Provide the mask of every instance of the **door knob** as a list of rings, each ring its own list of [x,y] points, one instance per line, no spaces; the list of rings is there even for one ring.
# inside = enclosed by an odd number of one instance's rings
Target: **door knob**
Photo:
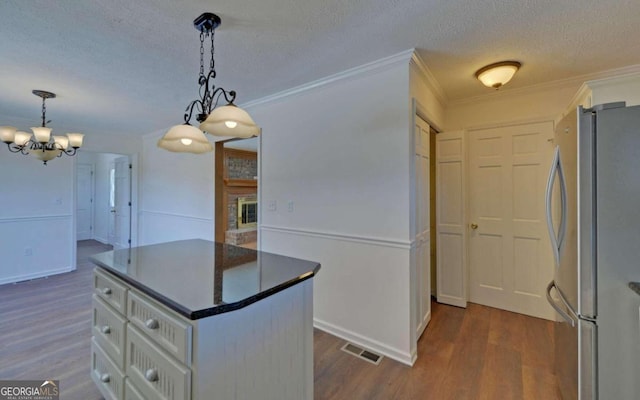
[[[474,223],[473,223],[470,225],[471,229],[476,230],[478,227],[478,225]]]
[[[109,211],[112,213],[116,213],[116,211],[117,210],[113,209]]]

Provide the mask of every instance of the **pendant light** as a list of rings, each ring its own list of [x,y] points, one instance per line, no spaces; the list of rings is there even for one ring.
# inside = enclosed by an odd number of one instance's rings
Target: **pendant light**
[[[200,72],[198,77],[199,91],[199,98],[189,103],[185,111],[183,124],[172,127],[158,142],[158,147],[175,152],[185,152],[197,154],[212,151],[213,147],[202,131],[218,136],[241,138],[246,138],[259,135],[260,130],[248,113],[234,104],[236,96],[236,91],[228,91],[220,87],[216,88],[213,82],[216,76],[214,56],[214,40],[215,30],[221,23],[220,17],[211,13],[205,13],[194,19],[194,26],[200,33]],[[204,66],[204,37],[211,37],[209,71],[205,74]],[[200,123],[199,128],[194,128],[190,123],[195,110],[196,120]],[[227,104],[217,108],[220,97],[223,97]]]

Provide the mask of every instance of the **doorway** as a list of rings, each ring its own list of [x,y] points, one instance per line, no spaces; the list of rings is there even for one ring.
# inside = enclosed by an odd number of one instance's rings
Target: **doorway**
[[[93,239],[94,213],[93,207],[94,197],[94,163],[79,163],[76,165],[77,187],[76,212],[76,222],[77,226],[76,233],[76,241]]]
[[[134,207],[136,207],[134,187],[138,187],[134,172],[134,156],[112,153],[88,152],[78,152],[78,158],[76,166],[76,231],[78,240],[91,239],[103,244],[112,246],[116,249],[125,248],[136,244],[136,228]],[[85,189],[87,185],[83,182],[87,174],[86,170],[91,170],[93,188],[90,192]],[[85,227],[87,218],[92,221],[90,234],[79,234],[86,231]],[[91,204],[91,212],[85,212],[85,203]],[[89,218],[85,215],[90,213]]]
[[[215,241],[249,248],[257,249],[259,206],[258,195],[259,137],[244,139],[237,139],[215,142]]]

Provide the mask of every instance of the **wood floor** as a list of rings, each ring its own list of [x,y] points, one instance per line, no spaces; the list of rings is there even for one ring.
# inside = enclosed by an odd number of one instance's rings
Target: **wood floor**
[[[466,310],[434,303],[432,319],[418,345],[418,359],[413,369],[386,358],[377,367],[340,350],[345,341],[318,330],[314,334],[315,400],[371,400],[524,399],[547,400],[560,399],[553,373],[552,325],[547,321],[472,304]],[[96,400],[102,398],[89,377],[91,301],[91,266],[87,259],[88,255],[107,250],[105,246],[93,241],[82,241],[78,247],[78,269],[70,273],[27,282],[0,286],[0,379],[60,379],[61,400]]]

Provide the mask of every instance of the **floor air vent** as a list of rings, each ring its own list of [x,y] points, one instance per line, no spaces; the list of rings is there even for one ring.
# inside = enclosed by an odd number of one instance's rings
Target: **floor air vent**
[[[341,349],[341,350],[351,354],[373,364],[377,365],[382,361],[383,356],[374,353],[347,342]]]

